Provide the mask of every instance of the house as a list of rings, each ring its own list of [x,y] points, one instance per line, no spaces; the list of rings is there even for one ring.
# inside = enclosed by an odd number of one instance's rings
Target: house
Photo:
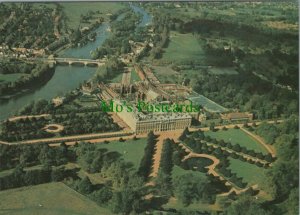
[[[65,97],[57,97],[52,99],[52,103],[53,103],[55,107],[62,105],[65,100]]]
[[[249,121],[253,120],[253,113],[245,112],[233,112],[231,113],[221,114],[221,118],[224,120],[233,121]]]

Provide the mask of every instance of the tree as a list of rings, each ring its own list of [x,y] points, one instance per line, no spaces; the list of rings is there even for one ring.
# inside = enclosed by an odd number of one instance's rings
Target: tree
[[[172,184],[172,180],[170,174],[167,174],[162,171],[159,171],[157,177],[155,179],[155,189],[158,194],[158,195],[163,196],[168,196],[172,195],[172,188],[173,190]]]
[[[93,186],[89,178],[87,176],[82,179],[81,180],[78,184],[77,187],[78,192],[82,193],[83,194],[87,194],[91,193],[93,189],[92,186]]]
[[[51,173],[51,180],[54,181],[60,181],[64,179],[64,167],[62,168],[54,168]]]
[[[299,214],[299,188],[296,188],[291,191],[287,200],[283,203],[285,210],[286,214]]]
[[[143,177],[146,180],[149,175],[151,171],[152,165],[152,160],[155,148],[156,138],[153,132],[151,130],[148,135],[147,144],[144,149],[144,155],[142,159],[141,160],[140,165],[138,171],[138,175]]]
[[[238,144],[234,144],[233,148],[232,149],[237,152],[241,152],[241,146]]]
[[[227,208],[225,209],[224,214],[227,215],[271,215],[271,213],[267,211],[259,204],[255,198],[245,194],[240,197]]]
[[[94,191],[91,195],[92,199],[97,202],[97,203],[101,205],[106,203],[111,199],[113,195],[112,191],[109,187],[105,186],[103,187],[99,190]]]
[[[161,159],[160,164],[160,168],[163,172],[167,174],[171,174],[171,173],[173,166],[172,158],[173,150],[173,144],[175,144],[173,140],[170,140],[169,138],[165,140],[163,145]]]
[[[188,137],[186,136],[190,134],[190,133],[187,127],[186,127],[183,132],[179,138],[179,140],[181,140],[182,141],[186,139],[184,138]]]
[[[143,198],[142,198],[145,194],[143,190],[143,179],[141,178],[136,175],[131,175],[128,180],[125,187],[119,191],[114,192],[111,200],[110,201],[110,207],[114,213],[131,214],[129,213],[134,212],[138,214],[143,210],[144,206],[144,202]]]
[[[186,206],[187,206],[193,202],[196,201],[203,199],[207,195],[205,194],[209,194],[209,183],[206,177],[198,176],[195,175],[190,173],[190,174],[183,175],[179,177],[175,178],[175,180],[174,184],[177,184],[174,188],[175,196]]]
[[[212,131],[215,131],[215,123],[213,121],[210,125],[209,129]]]

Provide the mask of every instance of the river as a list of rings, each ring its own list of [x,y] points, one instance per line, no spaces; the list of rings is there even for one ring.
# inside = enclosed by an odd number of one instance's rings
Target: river
[[[60,66],[56,66],[54,76],[45,85],[33,91],[18,96],[5,101],[0,100],[0,120],[3,120],[15,114],[19,110],[26,105],[33,101],[36,101],[40,99],[44,99],[49,100],[57,96],[62,96],[67,92],[71,91],[80,86],[80,84],[89,79],[95,74],[96,68],[88,67]],[[110,33],[108,30],[109,28],[109,23],[104,23],[95,30],[97,34],[95,41],[89,43],[82,47],[71,48],[61,52],[60,56],[64,57],[87,58],[91,58],[90,53],[89,52],[102,45],[105,40],[109,37]],[[151,16],[138,6],[130,5],[133,10],[137,13],[143,14],[142,20],[138,26],[143,26],[148,25],[151,21]],[[118,18],[118,20],[122,19],[123,15],[121,14]]]

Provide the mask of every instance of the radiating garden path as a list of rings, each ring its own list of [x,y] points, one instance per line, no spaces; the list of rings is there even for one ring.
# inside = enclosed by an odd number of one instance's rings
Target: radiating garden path
[[[49,114],[42,114],[38,115],[29,115],[17,116],[9,118],[8,121],[14,121],[22,119],[26,119],[29,118],[27,119],[36,118],[47,117],[51,115]]]
[[[206,167],[208,170],[208,174],[210,174],[216,177],[220,178],[220,180],[225,181],[225,185],[230,186],[231,186],[231,189],[227,192],[218,195],[221,196],[226,196],[233,192],[234,192],[237,194],[243,193],[243,192],[247,191],[250,187],[243,188],[239,188],[231,182],[218,173],[215,169],[216,167],[220,162],[220,160],[214,156],[207,154],[203,154],[195,153],[188,147],[181,143],[179,143],[179,147],[180,146],[189,154],[185,156],[182,161],[186,160],[190,158],[197,157],[207,158],[212,160],[213,162],[214,163]],[[253,184],[252,188],[255,189],[259,186]]]

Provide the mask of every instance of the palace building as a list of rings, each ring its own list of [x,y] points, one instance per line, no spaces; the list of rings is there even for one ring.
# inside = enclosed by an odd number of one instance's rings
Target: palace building
[[[148,113],[146,114],[142,112],[137,112],[137,110],[132,111],[134,112],[129,112],[125,111],[117,112],[117,115],[132,129],[136,134],[145,133],[152,131],[156,132],[157,131],[164,131],[182,129],[186,128],[191,126],[192,117],[190,114],[186,113],[169,113],[165,112],[165,113],[160,112],[158,113]]]
[[[192,95],[199,100],[204,110],[209,109],[205,106],[215,106],[223,112],[228,110],[202,96],[201,97],[193,92],[192,88],[184,85],[174,84],[162,84],[148,66],[135,65],[131,68],[126,67],[121,80],[119,83],[110,83],[106,84],[102,83],[98,83],[98,87],[101,92],[96,96],[102,101],[107,102],[111,101],[121,106],[126,103],[132,106],[132,111],[115,111],[117,116],[132,129],[131,130],[137,134],[143,133],[147,133],[151,131],[165,131],[183,129],[190,126],[193,118],[199,121],[206,121],[206,114],[201,110],[194,112],[165,112],[162,110],[158,110],[161,112],[149,112],[137,109],[139,101],[144,101],[145,103],[160,104],[182,104],[195,102],[189,99]],[[234,120],[237,116],[225,115],[223,117]],[[195,103],[197,105],[196,100]]]

